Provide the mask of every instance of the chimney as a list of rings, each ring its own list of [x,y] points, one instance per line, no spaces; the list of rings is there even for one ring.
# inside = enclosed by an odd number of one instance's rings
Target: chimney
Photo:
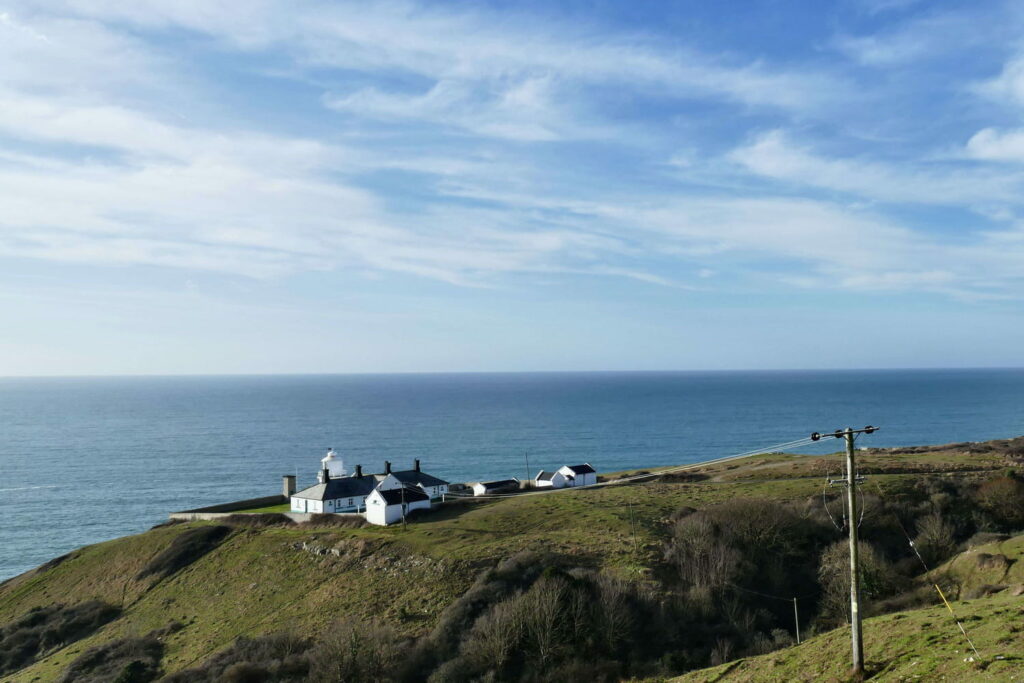
[[[391,467],[391,462],[389,461],[384,461],[385,469],[384,473],[385,475],[390,474],[392,470]]]
[[[414,469],[417,473],[421,471],[420,466],[420,460],[415,458],[414,463]]]
[[[362,472],[362,468],[361,464],[356,464],[355,467],[354,477],[359,478],[363,476]]]
[[[325,467],[323,470],[323,483],[325,483],[329,482],[331,478],[330,475],[329,469]]]
[[[283,475],[283,484],[282,495],[286,498],[290,498],[296,491],[296,475]]]

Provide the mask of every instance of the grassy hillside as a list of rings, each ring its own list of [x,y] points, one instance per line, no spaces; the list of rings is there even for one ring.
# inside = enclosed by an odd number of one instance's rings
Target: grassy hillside
[[[671,515],[681,507],[701,508],[740,497],[814,501],[821,496],[823,476],[838,473],[839,456],[812,458],[779,454],[700,469],[697,481],[662,481],[446,506],[401,528],[279,525],[262,528],[235,525],[215,549],[169,575],[147,574],[143,570],[185,534],[213,523],[176,524],[157,528],[145,533],[89,546],[0,585],[0,626],[36,607],[99,600],[121,608],[121,616],[84,639],[42,654],[38,661],[4,679],[14,681],[56,681],[68,664],[90,647],[119,638],[137,637],[179,621],[183,628],[160,635],[166,649],[161,665],[167,673],[196,665],[243,635],[253,636],[291,628],[314,634],[339,616],[383,620],[407,635],[423,634],[433,627],[443,609],[469,588],[480,571],[521,550],[551,551],[577,565],[651,583],[661,564]],[[873,452],[862,455],[863,469],[880,473],[872,479],[884,489],[896,490],[910,480],[908,472],[956,470],[962,477],[1006,467],[1016,456],[1011,446],[976,450],[969,446],[910,453]],[[906,638],[917,637],[929,617],[936,626],[934,638],[946,638],[938,625],[941,615],[922,611],[908,616],[882,618],[895,632],[908,623]],[[992,597],[992,614],[1004,619],[1015,606],[1014,598]],[[785,653],[788,658],[811,650],[810,644]],[[987,644],[987,632],[979,630],[979,640]],[[952,569],[968,572],[954,561]],[[838,633],[821,637],[842,639]]]
[[[1024,680],[1024,534],[973,546],[919,579],[922,592],[934,606],[866,619],[863,626],[866,667],[869,679],[883,681],[918,680]],[[800,645],[761,656],[742,659],[675,678],[673,682],[692,683],[767,681],[848,681],[850,639],[849,628],[842,628],[811,638]],[[944,584],[955,613],[981,655],[978,659],[928,579]],[[970,595],[971,599],[954,599]]]
[[[922,609],[867,619],[863,625],[866,668],[870,680],[887,681],[915,680],[930,681],[992,680],[997,681],[1022,680],[1024,673],[1024,597],[1002,595],[972,601],[955,603],[954,608],[982,656],[980,661],[965,661],[973,657],[973,652],[944,607]],[[850,630],[843,628],[815,637],[800,645],[757,657],[738,660],[717,667],[696,671],[671,680],[677,683],[828,681],[849,681]]]

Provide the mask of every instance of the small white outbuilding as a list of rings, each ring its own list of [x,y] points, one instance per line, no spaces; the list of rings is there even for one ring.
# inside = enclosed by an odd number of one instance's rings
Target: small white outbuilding
[[[566,465],[560,468],[558,472],[563,475],[570,486],[589,486],[597,483],[597,474],[595,469],[588,463],[570,466]]]
[[[389,525],[400,521],[412,511],[421,509],[428,510],[432,507],[429,495],[419,487],[401,486],[396,488],[385,490],[378,488],[373,490],[366,498],[366,518],[369,523],[380,525]]]
[[[557,489],[565,487],[567,483],[566,477],[559,471],[542,471],[536,475],[534,482],[536,488],[553,488]]]
[[[513,479],[484,482],[477,482],[471,486],[475,496],[480,496],[506,492],[513,492],[519,490],[519,479]]]

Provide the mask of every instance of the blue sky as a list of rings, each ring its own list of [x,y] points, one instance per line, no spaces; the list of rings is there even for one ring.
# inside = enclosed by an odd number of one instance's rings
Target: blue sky
[[[821,2],[316,2],[176,0],[37,0],[0,6],[0,375],[993,366],[1021,365],[1024,249],[1024,7],[1012,2],[939,3],[892,0]]]

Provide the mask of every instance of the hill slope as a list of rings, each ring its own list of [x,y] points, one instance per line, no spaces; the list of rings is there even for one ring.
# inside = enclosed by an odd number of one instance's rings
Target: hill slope
[[[291,629],[314,635],[339,616],[383,620],[407,635],[423,634],[435,625],[443,609],[465,592],[482,570],[521,550],[542,550],[568,559],[573,565],[649,582],[660,566],[671,515],[681,507],[699,508],[738,498],[806,500],[821,496],[822,476],[839,468],[839,457],[811,458],[778,454],[701,469],[696,480],[682,479],[453,505],[431,513],[402,528],[309,526],[287,525],[260,527],[234,525],[212,536],[209,548],[187,543],[196,530],[217,526],[211,523],[175,524],[84,548],[0,585],[0,626],[37,607],[99,600],[121,609],[120,616],[81,640],[42,652],[36,662],[9,675],[11,681],[58,680],[67,665],[92,646],[163,629],[163,670],[169,673],[194,666],[232,643],[240,635],[252,636]],[[1007,465],[1005,449],[983,450],[944,447],[899,455],[884,451],[863,455],[864,468],[879,472],[875,479],[883,488],[903,486],[910,472],[945,470],[985,473]],[[173,621],[181,623],[178,629],[166,629]]]
[[[953,604],[955,609],[982,658],[973,662],[973,652],[944,606],[916,610],[867,619],[863,625],[866,668],[871,680],[886,681],[913,680],[933,681],[992,680],[1024,680],[1024,597],[1003,595]],[[800,645],[757,657],[738,660],[717,667],[696,671],[671,680],[678,683],[789,681],[847,681],[850,658],[849,628],[842,628],[813,638]]]

